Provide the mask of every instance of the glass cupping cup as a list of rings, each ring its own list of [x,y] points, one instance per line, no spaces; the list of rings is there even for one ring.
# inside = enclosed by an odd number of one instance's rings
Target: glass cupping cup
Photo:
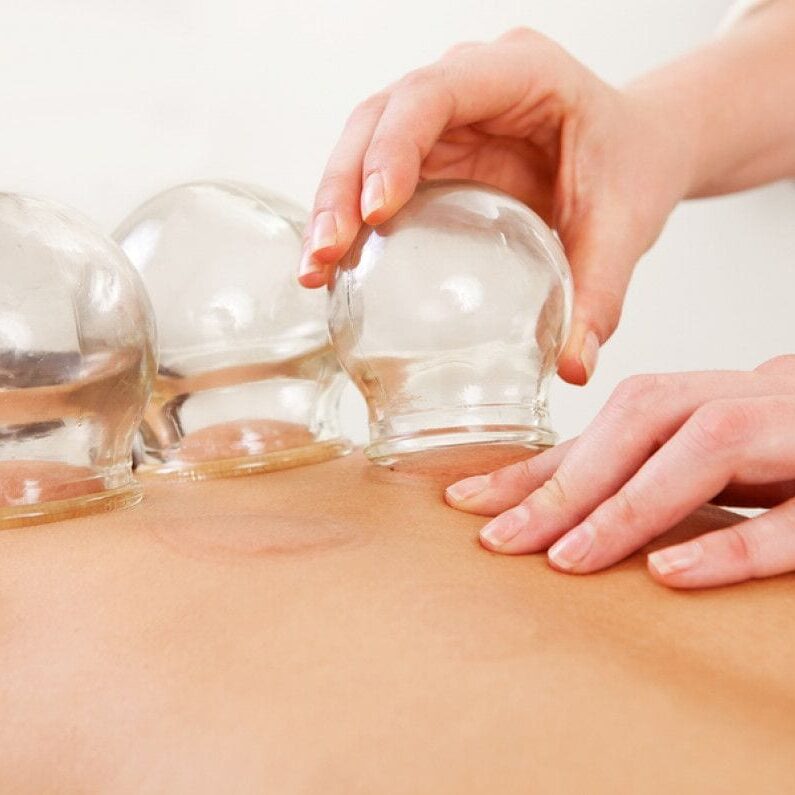
[[[0,528],[68,518],[136,503],[142,492],[131,472],[131,443],[150,393],[155,369],[155,328],[151,308],[140,279],[119,247],[78,213],[49,201],[9,193],[0,195],[0,397]]]
[[[159,328],[160,362],[153,397],[142,424],[137,452],[140,472],[192,479],[243,474],[319,462],[348,452],[351,444],[340,438],[337,418],[339,395],[345,380],[327,336],[324,296],[299,287],[295,271],[300,258],[305,212],[290,202],[252,186],[226,181],[203,181],[171,188],[146,201],[123,222],[114,235],[143,278],[154,307]]]
[[[370,443],[365,452],[374,462],[390,465],[414,455],[444,452],[449,457],[466,457],[460,446],[478,446],[478,460],[498,462],[511,449],[516,456],[553,444],[556,437],[548,425],[547,390],[568,331],[572,297],[570,268],[558,239],[541,218],[521,202],[500,191],[472,182],[437,181],[421,183],[413,198],[392,219],[374,228],[365,226],[333,276],[330,286],[329,322],[332,339],[341,362],[365,397],[369,412]]]

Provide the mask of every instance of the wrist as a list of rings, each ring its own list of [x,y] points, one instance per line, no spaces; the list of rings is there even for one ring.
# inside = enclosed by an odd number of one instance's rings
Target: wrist
[[[721,36],[682,58],[641,78],[625,90],[639,101],[658,109],[687,159],[685,197],[700,197],[729,193],[795,175],[795,105],[785,100],[795,93],[795,50],[792,45],[795,28],[795,4],[788,2],[770,2]]]
[[[704,170],[705,161],[703,132],[705,115],[703,105],[693,95],[693,91],[681,85],[677,75],[670,74],[668,69],[662,69],[644,76],[624,88],[624,95],[646,116],[656,147],[659,166],[673,205],[684,199],[697,195],[705,179]]]

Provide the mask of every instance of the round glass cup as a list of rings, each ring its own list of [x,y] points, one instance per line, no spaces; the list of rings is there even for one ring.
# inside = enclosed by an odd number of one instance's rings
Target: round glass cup
[[[152,301],[159,328],[160,360],[153,396],[143,420],[135,453],[140,473],[192,480],[240,475],[320,462],[350,452],[350,443],[340,437],[337,414],[340,393],[345,379],[328,339],[323,295],[300,288],[295,275],[301,252],[305,212],[292,203],[253,186],[227,181],[204,181],[171,188],[148,200],[124,221],[114,235],[142,277]]]
[[[155,367],[155,330],[152,310],[140,279],[119,247],[78,213],[48,201],[14,194],[0,194],[0,383],[0,529],[69,518],[134,504],[141,499],[141,488],[132,475],[131,445],[151,390]]]
[[[455,469],[467,470],[489,460],[491,468],[553,444],[556,438],[548,424],[547,391],[568,331],[572,297],[570,269],[557,237],[533,211],[509,195],[476,183],[457,181],[422,182],[413,198],[393,219],[375,228],[365,226],[333,276],[330,286],[329,329],[338,357],[365,398],[369,413],[370,443],[365,452],[376,464],[429,467],[457,462]]]

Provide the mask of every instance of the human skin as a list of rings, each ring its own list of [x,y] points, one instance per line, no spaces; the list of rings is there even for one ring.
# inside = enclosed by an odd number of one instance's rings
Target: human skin
[[[626,289],[637,260],[656,239],[673,207],[682,199],[736,191],[795,174],[795,7],[793,0],[770,1],[747,14],[725,34],[696,51],[619,89],[609,86],[553,42],[533,30],[517,29],[490,43],[463,43],[452,48],[439,62],[416,70],[358,105],[330,157],[318,187],[298,279],[307,287],[326,285],[332,268],[348,249],[363,221],[375,226],[391,217],[412,195],[420,178],[467,178],[494,185],[525,201],[559,232],[572,267],[575,289],[572,331],[559,362],[559,373],[568,382],[584,384],[595,369],[598,350],[618,324]]]
[[[456,482],[445,491],[448,503],[461,510],[496,517],[481,530],[481,540],[488,548],[511,555],[548,549],[549,562],[560,571],[584,574],[612,565],[664,532],[703,503],[770,508],[764,514],[727,528],[657,551],[648,558],[649,572],[662,583],[677,588],[718,586],[795,570],[795,355],[770,360],[752,372],[706,372],[633,377],[619,385],[604,408],[579,438],[526,461]]]
[[[721,36],[696,51],[618,90],[606,84],[553,43],[534,31],[516,30],[489,44],[460,44],[436,64],[420,69],[363,103],[352,115],[320,182],[299,278],[306,287],[322,285],[363,221],[376,225],[392,216],[411,197],[419,179],[465,177],[496,185],[526,201],[558,230],[571,263],[575,288],[572,331],[559,362],[559,375],[573,383],[585,383],[595,368],[598,349],[617,326],[627,285],[637,260],[656,239],[673,207],[682,199],[737,191],[795,174],[795,1],[769,0],[754,7]],[[662,583],[679,588],[712,586],[795,569],[795,438],[795,363],[784,357],[753,372],[634,377],[623,384],[580,440],[487,479],[463,482],[447,491],[452,507],[495,517],[480,536],[488,549],[513,554],[550,548],[550,563],[561,571],[586,574],[612,564],[728,486],[731,500],[743,486],[743,506],[775,508],[738,529],[659,554],[650,560],[650,570]],[[635,437],[604,419],[634,417]]]
[[[792,575],[722,591],[686,595],[660,587],[644,573],[643,554],[633,556],[608,575],[579,580],[557,576],[540,556],[511,557],[487,553],[477,544],[478,518],[447,509],[441,497],[450,474],[409,475],[373,466],[359,453],[327,463],[255,476],[195,483],[145,480],[145,501],[134,509],[0,533],[0,790],[17,795],[59,793],[281,793],[485,794],[556,793],[785,792],[792,782],[795,698]],[[738,520],[727,512],[710,507],[685,520],[674,533],[685,538]]]

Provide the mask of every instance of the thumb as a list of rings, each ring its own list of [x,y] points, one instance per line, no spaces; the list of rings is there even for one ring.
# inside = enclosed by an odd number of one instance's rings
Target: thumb
[[[560,234],[571,265],[574,287],[574,301],[570,334],[558,361],[558,371],[562,379],[572,384],[583,385],[590,380],[596,367],[600,348],[610,337],[618,325],[628,285],[635,265],[645,247],[632,242],[625,222],[603,218],[599,222],[592,220],[577,224],[575,229]]]

